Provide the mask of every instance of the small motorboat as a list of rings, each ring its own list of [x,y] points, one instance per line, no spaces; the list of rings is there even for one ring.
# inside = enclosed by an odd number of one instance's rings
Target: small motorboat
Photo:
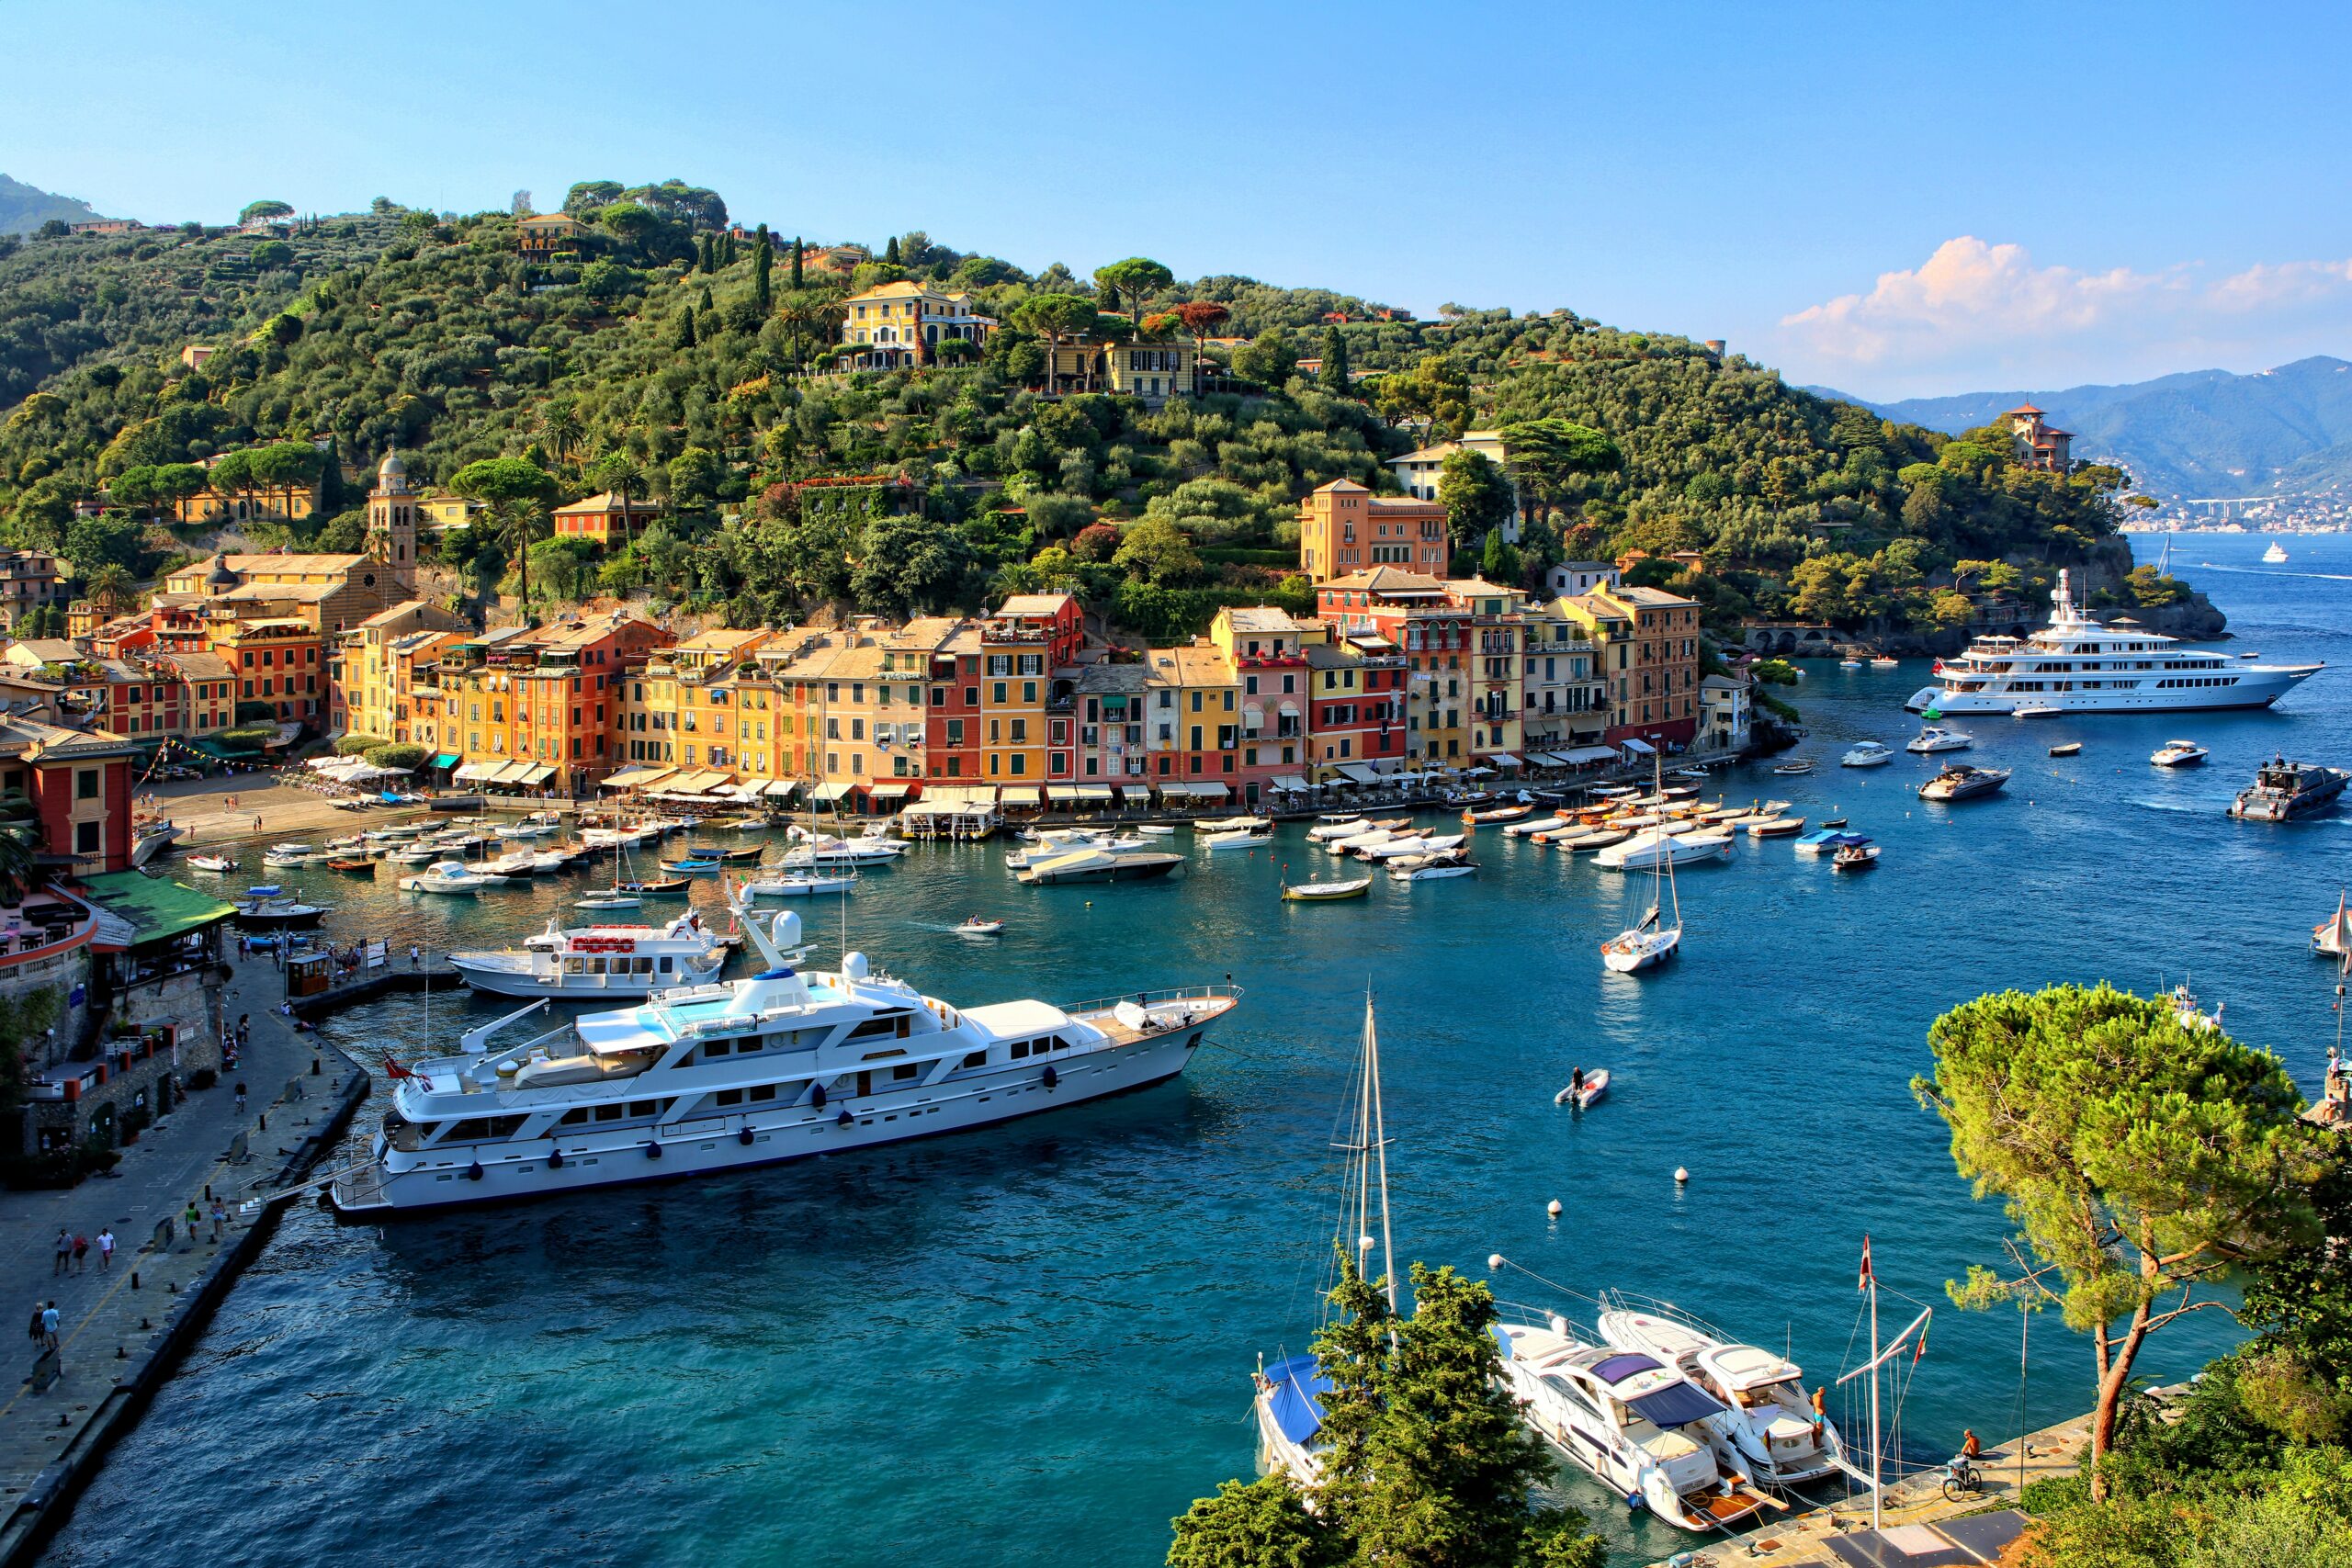
[[[336,857],[325,862],[326,868],[335,872],[356,874],[374,874],[378,863],[372,859],[343,857]]]
[[[1858,872],[1875,868],[1880,857],[1880,847],[1872,843],[1847,844],[1839,848],[1833,858],[1833,869],[1841,872]]]
[[[1252,828],[1237,828],[1226,829],[1195,833],[1195,847],[1213,852],[1238,849],[1250,849],[1271,842],[1272,832]]]
[[[1562,1089],[1555,1097],[1555,1104],[1568,1104],[1578,1110],[1587,1109],[1606,1093],[1610,1083],[1609,1069],[1600,1068],[1582,1076],[1581,1079]]]
[[[1521,804],[1478,811],[1464,810],[1461,818],[1464,824],[1474,827],[1515,822],[1531,815],[1534,808],[1532,805]]]
[[[2083,747],[2081,741],[2060,744],[2050,748],[2048,754],[2054,758],[2070,757],[2077,755],[2082,751]]]
[[[2151,764],[2161,767],[2180,767],[2199,765],[2210,756],[2209,750],[2190,740],[2172,739],[2150,756]]]
[[[2029,703],[2020,705],[2013,709],[2011,716],[2017,719],[2029,719],[2061,716],[2064,710],[2052,705]]]
[[[503,875],[478,872],[455,860],[442,860],[433,863],[425,872],[400,878],[397,886],[403,891],[449,895],[472,896],[485,887],[504,886],[508,879]]]
[[[225,874],[236,870],[236,862],[229,856],[208,854],[194,854],[186,857],[186,863],[194,869],[217,874]]]
[[[674,875],[687,875],[716,871],[721,863],[718,859],[681,859],[677,860],[662,860],[658,863],[661,870]]]
[[[1892,763],[1896,754],[1893,750],[1874,740],[1863,740],[1846,752],[1839,761],[1841,766],[1850,768],[1867,768]]]
[[[241,926],[315,926],[334,907],[310,904],[289,896],[278,885],[261,885],[251,887],[238,903],[235,919]]]
[[[1873,669],[1899,669],[1899,660],[1883,655],[1873,658],[1870,662]]]
[[[1001,934],[1005,928],[1004,921],[973,917],[953,928],[953,933],[961,937],[969,938],[990,937]]]
[[[641,899],[638,897],[621,893],[605,892],[590,895],[575,900],[575,908],[592,910],[610,910],[633,909],[640,907]]]
[[[1775,765],[1771,771],[1776,775],[1792,776],[1808,774],[1814,771],[1814,762],[1807,759],[1790,759]]]
[[[1134,830],[1138,835],[1148,837],[1171,837],[1176,830],[1172,825],[1159,824],[1148,824],[1136,827]]]
[[[1566,825],[1570,819],[1558,815],[1509,824],[1504,830],[1508,837],[1530,838],[1539,833],[1547,832]]]
[[[1834,855],[1838,851],[1849,847],[1867,844],[1871,841],[1868,835],[1825,829],[1798,838],[1792,847],[1797,854],[1812,856]]]
[[[681,876],[646,881],[622,882],[617,885],[616,892],[641,896],[662,896],[684,894],[691,888],[691,880],[688,876]]]
[[[1919,735],[1906,744],[1905,750],[1915,754],[1927,754],[1965,749],[1973,744],[1973,738],[1967,734],[1930,725],[1923,728]]]
[[[264,865],[275,867],[290,867],[305,865],[325,857],[312,845],[302,842],[281,842],[269,847],[264,857]]]
[[[1802,832],[1806,822],[1804,817],[1778,817],[1758,820],[1752,820],[1743,825],[1746,832],[1752,838],[1767,838],[1792,836]],[[1686,842],[1701,836],[1692,834],[1683,836]]]
[[[1821,819],[1819,827],[1826,829],[1834,829],[1846,828],[1849,819],[1843,816]]]
[[[1453,878],[1473,874],[1476,868],[1475,863],[1449,855],[1431,856],[1418,863],[1396,863],[1389,866],[1389,874],[1396,880],[1408,883]]]
[[[1293,901],[1334,901],[1365,896],[1373,881],[1371,876],[1325,883],[1313,883],[1283,886],[1281,896],[1283,899]]]
[[[1948,768],[1919,788],[1918,794],[1921,799],[1947,803],[1988,796],[1999,791],[2012,775],[2008,769],[1981,769],[1965,764]]]
[[[1849,658],[1838,660],[1838,668],[1850,670],[1859,670],[1865,667],[1863,661],[1858,659]]]
[[[763,846],[755,845],[731,849],[703,845],[695,845],[689,848],[688,855],[695,860],[710,860],[729,863],[755,861],[764,852]]]

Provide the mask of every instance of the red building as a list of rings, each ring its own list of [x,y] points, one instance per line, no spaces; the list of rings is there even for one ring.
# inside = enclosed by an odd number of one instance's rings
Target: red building
[[[981,775],[981,744],[982,723],[980,635],[977,627],[966,626],[959,629],[932,654],[925,729],[925,773],[928,779],[978,781]]]
[[[0,718],[0,790],[20,790],[32,800],[42,834],[44,857],[52,863],[84,874],[129,868],[132,839],[132,769],[138,750],[123,736],[101,730],[80,731],[20,716]]]
[[[1307,649],[1310,671],[1310,781],[1320,784],[1338,778],[1365,783],[1364,770],[1395,772],[1407,755],[1405,714],[1408,661],[1394,644],[1375,635],[1364,634]]]

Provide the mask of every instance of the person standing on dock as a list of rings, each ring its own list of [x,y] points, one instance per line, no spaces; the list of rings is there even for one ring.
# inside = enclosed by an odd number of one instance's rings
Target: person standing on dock
[[[73,1258],[74,1274],[85,1272],[87,1255],[90,1244],[88,1238],[77,1232],[74,1237]]]
[[[73,1238],[70,1230],[62,1226],[55,1242],[52,1278],[67,1272],[73,1251]]]
[[[191,1247],[197,1242],[202,1217],[200,1210],[196,1201],[190,1200],[182,1217]]]
[[[220,1242],[227,1215],[223,1201],[217,1195],[212,1201],[209,1213],[212,1229],[212,1241],[216,1246]]]

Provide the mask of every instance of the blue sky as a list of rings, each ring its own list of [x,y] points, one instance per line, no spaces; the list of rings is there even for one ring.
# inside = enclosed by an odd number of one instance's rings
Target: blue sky
[[[1623,326],[1723,337],[1791,377],[1877,397],[2132,378],[2207,366],[2251,371],[2312,353],[2352,353],[2352,204],[2344,199],[2352,125],[2335,109],[2352,11],[2282,3],[2248,16],[2222,6],[1756,5],[1091,5],[621,6],[596,0],[264,6],[242,0],[94,0],[40,6],[0,3],[0,51],[17,95],[0,129],[0,171],[120,216],[220,220],[264,195],[326,212],[379,196],[459,211],[503,206],[518,187],[552,208],[573,179],[681,177],[718,189],[740,218],[820,238],[872,240],[916,227],[956,247],[1080,269],[1140,252],[1176,268],[1333,287],[1429,312],[1442,303],[1575,310]]]

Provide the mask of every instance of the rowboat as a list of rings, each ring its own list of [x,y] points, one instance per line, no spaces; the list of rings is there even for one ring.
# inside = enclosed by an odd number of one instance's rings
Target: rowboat
[[[1288,901],[1333,901],[1364,896],[1372,884],[1372,877],[1367,876],[1350,880],[1283,886],[1281,897]]]

